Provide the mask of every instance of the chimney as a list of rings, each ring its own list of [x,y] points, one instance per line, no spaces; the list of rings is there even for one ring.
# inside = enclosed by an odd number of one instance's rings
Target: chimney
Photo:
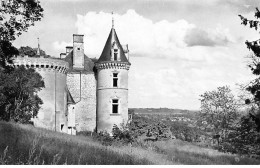
[[[73,52],[73,47],[71,46],[67,46],[66,49],[66,55],[68,55],[72,50]]]
[[[60,59],[64,59],[65,58],[67,54],[65,53],[61,53],[60,55]]]
[[[84,43],[83,41],[84,35],[74,34],[73,35],[73,69],[84,69]]]

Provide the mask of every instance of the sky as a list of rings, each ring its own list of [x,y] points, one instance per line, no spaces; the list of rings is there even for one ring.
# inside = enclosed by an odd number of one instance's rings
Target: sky
[[[239,14],[252,19],[256,7],[260,7],[260,0],[39,0],[44,10],[44,18],[15,40],[14,44],[16,47],[25,46],[37,47],[37,40],[39,36],[41,49],[51,56],[59,57],[60,53],[65,52],[65,46],[72,46],[72,34],[84,34],[84,42],[85,54],[91,58],[99,58],[112,26],[112,10],[114,19],[115,29],[122,45],[129,44],[131,67],[129,71],[129,107],[144,108],[173,108],[195,110],[200,110],[200,97],[204,92],[214,90],[221,86],[230,86],[234,93],[238,90],[237,84],[245,84],[254,78],[247,66],[249,51],[246,47],[245,41],[259,39],[259,33],[241,24]]]

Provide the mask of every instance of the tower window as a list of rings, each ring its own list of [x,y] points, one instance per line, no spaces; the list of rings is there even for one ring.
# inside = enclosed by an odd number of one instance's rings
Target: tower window
[[[118,73],[113,73],[113,87],[118,87]]]
[[[112,102],[112,112],[113,114],[117,114],[118,112],[119,103],[118,99],[113,99]]]

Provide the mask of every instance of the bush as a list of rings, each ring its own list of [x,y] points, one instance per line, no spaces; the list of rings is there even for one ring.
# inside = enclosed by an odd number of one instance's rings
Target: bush
[[[152,137],[155,139],[153,140],[161,140],[170,139],[172,136],[170,129],[170,127],[166,124],[160,121],[154,119],[143,117],[137,115],[133,115],[133,120],[130,124],[129,126],[129,130],[134,138],[137,138],[141,136]]]
[[[114,125],[112,131],[113,136],[114,140],[119,141],[124,144],[126,144],[133,143],[135,140],[133,132],[127,127],[129,125],[125,126],[123,126],[123,124],[121,129],[116,125]]]
[[[94,135],[94,139],[98,140],[98,141],[102,143],[100,144],[107,146],[111,146],[113,143],[114,142],[114,138],[110,136],[110,134],[104,131],[105,132],[99,132],[99,133]]]

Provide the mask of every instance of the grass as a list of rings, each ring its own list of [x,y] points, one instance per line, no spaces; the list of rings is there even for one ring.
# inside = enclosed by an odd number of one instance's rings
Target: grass
[[[168,157],[168,159],[174,162],[179,162],[186,165],[256,165],[260,164],[260,160],[258,160],[242,156],[220,152],[216,150],[198,146],[190,143],[179,140],[171,140],[169,141],[159,141],[154,143],[155,147],[162,153],[166,154]]]
[[[0,122],[0,164],[51,164],[89,164],[94,165],[98,164],[105,165],[129,165],[166,164],[178,164],[167,160],[167,155],[159,154],[153,151],[133,147],[127,146],[120,147],[108,146],[103,146],[99,143],[94,141],[92,138],[77,136],[73,136],[55,132],[39,128],[35,128],[30,125],[15,124],[15,123]]]
[[[91,137],[75,136],[59,133],[39,128],[36,128],[30,125],[25,125],[13,123],[0,122],[0,164],[26,164],[30,165],[35,164],[74,164],[108,165],[142,165],[155,164],[159,165],[168,164],[181,164],[190,165],[201,164],[205,165],[210,164],[220,165],[227,164],[238,164],[242,165],[251,164],[260,164],[260,160],[253,159],[230,154],[222,153],[212,149],[200,147],[190,143],[178,140],[174,140],[153,142],[149,142],[144,145],[148,148],[125,146],[103,146],[98,142],[94,141]]]

